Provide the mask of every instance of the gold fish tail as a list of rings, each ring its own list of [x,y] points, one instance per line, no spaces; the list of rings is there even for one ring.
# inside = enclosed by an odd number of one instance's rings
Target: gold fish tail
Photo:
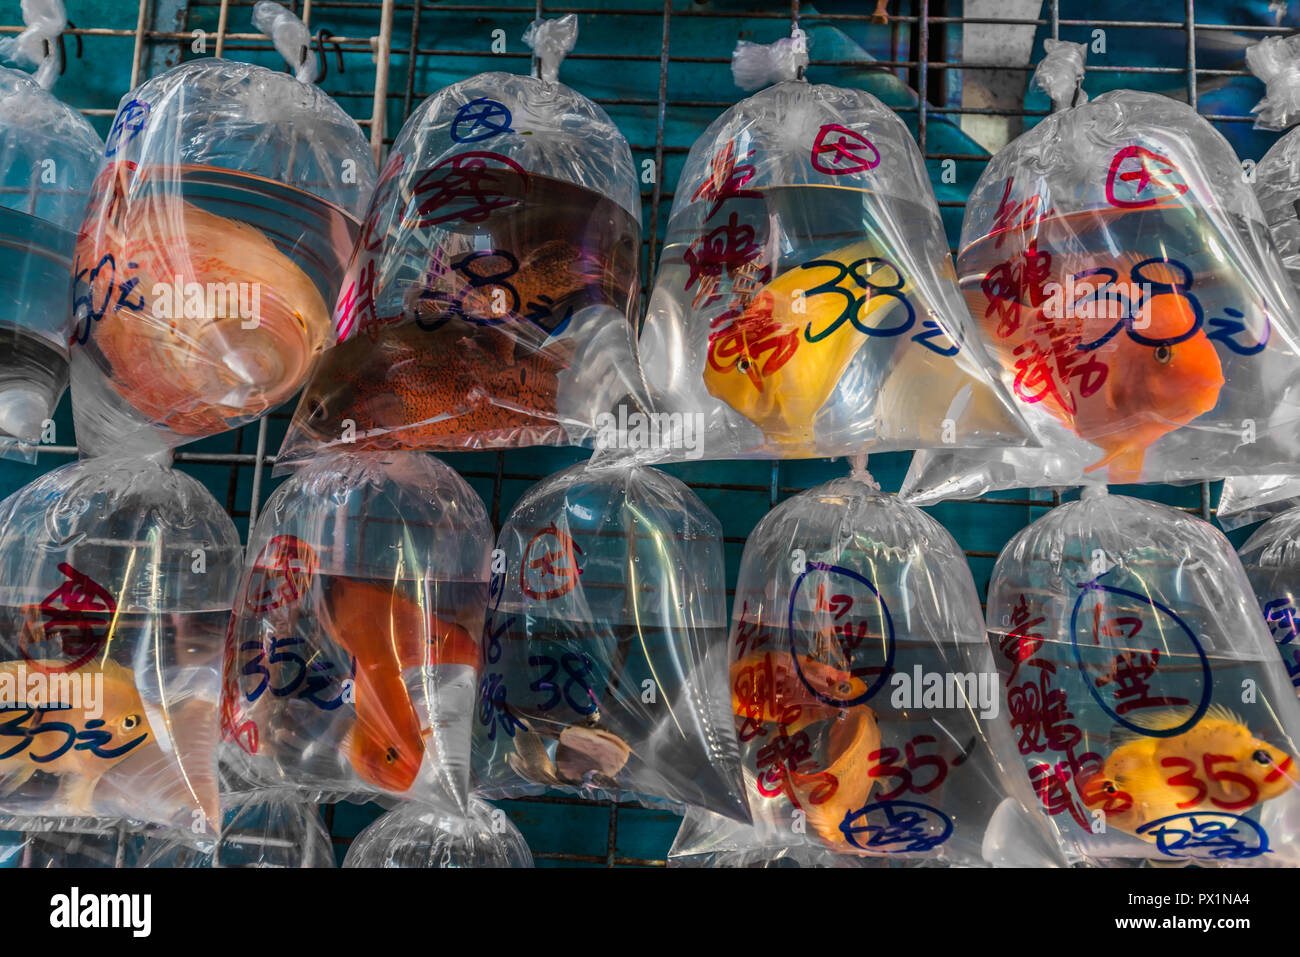
[[[1085,468],[1084,472],[1092,472],[1108,466],[1107,477],[1110,484],[1132,484],[1140,481],[1144,463],[1145,449],[1124,445],[1109,452],[1101,459]]]
[[[35,765],[26,760],[21,760],[20,764],[0,782],[0,796],[7,796],[20,788],[33,777],[37,769]]]

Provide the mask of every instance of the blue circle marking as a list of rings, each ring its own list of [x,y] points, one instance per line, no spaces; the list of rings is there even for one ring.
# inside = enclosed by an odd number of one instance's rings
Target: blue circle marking
[[[1206,653],[1195,635],[1176,612],[1157,600],[1130,590],[1099,584],[1096,579],[1079,586],[1081,591],[1073,607],[1070,624],[1072,650],[1077,664],[1084,676],[1091,674],[1083,661],[1078,638],[1078,615],[1085,597],[1091,592],[1098,591],[1107,592],[1132,599],[1154,608],[1168,616],[1182,631],[1200,659],[1202,675],[1202,690],[1200,700],[1187,720],[1174,727],[1156,730],[1133,722],[1119,715],[1100,693],[1091,681],[1087,682],[1088,690],[1104,711],[1119,724],[1142,735],[1161,738],[1178,736],[1193,728],[1208,711],[1212,697],[1213,677]]]
[[[511,127],[512,115],[509,109],[503,104],[487,97],[481,97],[470,101],[461,106],[452,121],[450,129],[451,139],[458,143],[473,143],[485,140],[504,132],[513,132]]]
[[[1220,812],[1192,811],[1167,816],[1145,823],[1136,829],[1137,835],[1155,836],[1158,850],[1171,857],[1201,860],[1242,859],[1257,857],[1270,852],[1267,834],[1261,825],[1249,818]],[[1245,825],[1245,836],[1257,838],[1257,843],[1252,847],[1236,835],[1237,825]],[[1189,840],[1193,841],[1190,851],[1205,850],[1206,854],[1178,853]],[[1176,835],[1173,843],[1166,843],[1166,831]],[[1173,828],[1171,824],[1187,821],[1186,828]]]
[[[924,853],[942,844],[953,834],[953,824],[950,818],[938,809],[918,802],[895,800],[877,802],[847,813],[839,828],[849,843],[861,850],[883,850],[887,853]],[[884,830],[886,834],[893,833],[889,840],[879,840],[873,835],[865,845],[858,842],[856,836],[864,831],[870,833]],[[939,824],[939,834],[916,834],[918,827],[926,824]],[[887,846],[908,842],[894,851],[887,850]]]
[[[824,703],[839,708],[847,709],[868,701],[885,685],[892,671],[895,652],[895,630],[887,605],[873,584],[862,575],[849,569],[823,562],[808,562],[803,573],[797,578],[790,597],[787,619],[788,642],[792,660],[799,678],[812,694]],[[879,676],[865,692],[852,699],[841,699],[826,695],[810,683],[804,674],[795,645],[795,629],[794,616],[797,597],[805,578],[813,571],[823,571],[848,577],[869,589],[876,598],[881,611],[886,633],[886,648],[884,666]]]
[[[120,109],[106,140],[105,156],[110,158],[116,155],[118,151],[132,140],[144,129],[147,124],[151,108],[147,102],[133,99]]]

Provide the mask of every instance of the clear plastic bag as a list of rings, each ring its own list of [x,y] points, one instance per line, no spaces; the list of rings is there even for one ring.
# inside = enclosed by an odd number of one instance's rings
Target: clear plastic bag
[[[221,832],[216,840],[208,839],[197,847],[190,843],[170,840],[163,836],[152,836],[144,841],[138,855],[138,868],[332,868],[336,866],[331,838],[322,821],[319,808],[315,805],[274,793],[242,795],[236,804],[226,807]]]
[[[723,112],[694,143],[677,184],[667,237],[640,341],[642,366],[658,412],[699,422],[704,457],[808,457],[916,447],[1023,444],[1027,433],[974,333],[955,276],[942,223],[922,156],[902,119],[865,91],[809,84],[793,77],[806,60],[787,46],[763,47],[741,43],[732,65],[741,83],[783,75],[784,80]],[[758,68],[765,55],[772,61],[770,75]]]
[[[344,860],[344,868],[530,868],[534,866],[532,855],[522,836],[503,811],[476,797],[471,797],[467,813],[412,803],[386,813],[371,824],[354,839]]]
[[[71,346],[74,418],[82,451],[171,447],[251,422],[294,395],[332,338],[330,311],[376,177],[371,148],[354,120],[317,87],[263,67],[216,58],[186,63],[148,81],[124,97],[107,140],[105,166],[77,238]]]
[[[241,549],[236,529],[223,508],[196,480],[155,460],[90,459],[65,465],[46,474],[0,503],[0,706],[6,708],[0,728],[0,813],[15,818],[123,818],[173,827],[197,839],[219,826],[216,766],[222,649],[238,578]]]
[[[1289,475],[1268,475],[1264,476],[1234,476],[1225,480],[1216,509],[1216,517],[1222,527],[1229,531],[1266,520],[1290,510],[1300,504],[1300,479]]]
[[[1300,596],[1300,510],[1293,508],[1272,518],[1254,533],[1241,548],[1239,554],[1268,629],[1278,648],[1285,668],[1293,686],[1300,689],[1300,631],[1300,605],[1296,604]]]
[[[799,844],[773,847],[762,845],[733,850],[693,854],[680,854],[676,844],[669,852],[667,864],[669,868],[709,868],[766,869],[890,867],[890,858],[857,856],[839,853],[827,847]],[[688,836],[698,826],[693,814],[688,814],[679,833],[679,838],[685,832]]]
[[[34,461],[34,449],[68,382],[69,286],[76,232],[101,160],[103,143],[88,122],[77,112],[61,102],[23,73],[0,67],[0,227],[0,297],[8,306],[0,318],[0,454]]]
[[[1255,166],[1253,185],[1270,233],[1292,286],[1300,291],[1300,174],[1300,130],[1292,130],[1280,138]],[[1250,70],[1268,83],[1268,94],[1254,109],[1261,114],[1255,126],[1281,130],[1300,118],[1300,57],[1294,53],[1298,38],[1269,38],[1246,51]],[[1224,527],[1230,529],[1263,520],[1300,504],[1300,476],[1284,475],[1230,476],[1224,484],[1217,515]]]
[[[430,455],[416,452],[325,454],[298,472],[270,497],[249,540],[248,561],[226,645],[222,723],[224,765],[232,776],[231,789],[287,789],[307,800],[406,798],[464,806],[468,787],[470,739],[489,577],[492,531],[482,501],[457,473]]]
[[[1173,508],[1093,489],[1080,500],[1059,506],[1012,538],[999,557],[990,582],[987,612],[990,642],[1007,691],[1007,708],[1026,774],[1063,839],[1086,857],[1101,861],[1145,859],[1227,865],[1300,864],[1300,836],[1294,823],[1300,808],[1296,762],[1300,707],[1238,559],[1226,539],[1214,527]]]
[[[280,462],[294,465],[322,447],[456,449],[588,442],[595,437],[601,416],[626,397],[640,407],[644,390],[635,356],[634,325],[639,286],[640,200],[631,153],[626,141],[600,106],[552,79],[488,72],[449,86],[420,105],[396,138],[347,273],[334,315],[338,344],[327,353],[304,393],[280,453]],[[571,14],[530,31],[543,75],[555,75],[566,25],[577,29]]]
[[[726,596],[720,527],[716,519],[688,486],[659,471],[641,466],[594,463],[573,466],[534,486],[521,498],[500,532],[484,637],[484,665],[474,729],[475,790],[489,799],[540,793],[549,785],[585,796],[697,805],[743,821],[749,820],[727,689],[726,664]]]
[[[827,849],[840,854],[969,866],[995,862],[1044,867],[1066,860],[1024,777],[1014,773],[1017,755],[976,592],[965,558],[953,538],[929,516],[881,491],[863,467],[853,473],[788,499],[768,514],[748,537],[737,584],[730,644],[732,703],[754,824],[747,828],[689,808],[672,854],[769,854],[790,846]]]
[[[1042,450],[1011,449],[1004,452],[921,451],[914,459],[901,494],[918,504],[1009,487],[1179,481],[1299,470],[1293,451],[1300,436],[1299,300],[1270,241],[1263,214],[1228,142],[1188,105],[1157,94],[1120,90],[1047,117],[992,158],[968,200],[957,270],[971,310]]]

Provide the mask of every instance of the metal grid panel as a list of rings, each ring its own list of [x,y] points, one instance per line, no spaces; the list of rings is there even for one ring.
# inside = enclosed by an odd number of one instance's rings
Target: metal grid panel
[[[654,139],[631,143],[636,158],[652,157],[661,175],[642,190],[646,231],[643,290],[650,282],[671,199],[672,169],[707,122],[742,96],[732,87],[728,67],[732,43],[738,35],[767,42],[809,21],[847,27],[869,23],[871,3],[862,2],[855,13],[823,13],[806,4],[754,1],[752,10],[732,8],[716,1],[670,0],[629,10],[522,2],[444,3],[427,0],[285,0],[312,27],[321,22],[335,30],[318,47],[327,63],[322,86],[358,120],[381,158],[401,123],[432,89],[421,88],[420,66],[432,60],[451,63],[463,76],[489,68],[523,72],[528,55],[515,41],[533,15],[579,14],[583,24],[578,45],[567,61],[624,65],[641,80],[633,93],[581,88],[619,119],[618,110],[649,112]],[[896,107],[912,123],[926,161],[986,162],[986,154],[932,149],[933,119],[971,114],[1036,118],[1044,113],[1020,108],[961,107],[943,94],[967,72],[1029,70],[1033,67],[963,62],[956,48],[966,25],[991,23],[1046,29],[1053,38],[1070,28],[1179,31],[1185,35],[1185,63],[1172,67],[1093,61],[1088,73],[1168,75],[1181,78],[1187,101],[1198,106],[1198,83],[1214,78],[1246,76],[1244,69],[1204,69],[1197,66],[1198,36],[1226,32],[1256,36],[1279,31],[1264,25],[1198,24],[1193,0],[1187,0],[1181,20],[1085,20],[1062,15],[1088,12],[1083,0],[1045,0],[1039,19],[995,20],[961,16],[961,0],[890,0],[889,59],[877,59],[870,68],[893,75],[915,92],[915,104]],[[130,87],[192,56],[193,29],[208,30],[209,54],[269,63],[270,40],[250,30],[252,0],[143,0],[114,3],[112,22],[78,22],[78,13],[90,3],[66,0],[73,24],[64,37],[69,69],[84,70],[104,57],[130,55]],[[223,448],[208,452],[206,444],[176,453],[176,461],[217,489],[224,485],[226,506],[242,528],[252,527],[268,489],[274,431],[282,432],[289,413],[283,410],[226,438]],[[936,515],[967,545],[963,530],[993,528],[997,541],[966,549],[982,591],[1001,542],[1061,500],[1057,493],[1028,492],[936,507]],[[749,463],[730,463],[725,473],[672,469],[709,501],[742,492],[767,508],[843,470],[820,463]],[[634,855],[621,849],[620,832],[632,816],[652,814],[636,805],[607,802],[597,806],[558,795],[506,803],[518,819],[518,806],[596,810],[603,824],[587,821],[604,850],[534,850],[538,861],[607,866],[662,865],[665,841],[653,853]],[[447,457],[486,494],[495,527],[519,491],[554,469],[538,469],[538,455],[516,452]],[[707,70],[720,99],[674,98],[674,77],[682,69]],[[123,89],[89,91],[89,101],[59,90],[88,116],[107,122]],[[1164,500],[1210,519],[1212,486],[1158,493]],[[616,49],[600,49],[581,39],[598,20],[618,16],[625,26]],[[453,21],[478,23],[481,42],[445,42],[442,26]],[[713,35],[709,56],[678,49],[673,41],[689,31],[697,40],[703,28]],[[730,572],[749,529],[723,520]],[[37,468],[46,470],[76,454],[75,445],[43,447]],[[17,0],[3,0],[0,35],[20,32]],[[873,457],[873,470],[902,475],[907,455]],[[810,68],[863,69],[862,60],[819,59],[814,46]],[[499,24],[512,38],[507,52],[490,54],[488,32]],[[670,132],[668,118],[680,113],[701,119],[688,134]],[[325,818],[338,845],[351,841],[328,807]],[[1206,113],[1217,124],[1249,122],[1245,115]],[[552,460],[557,467],[582,456],[572,451]],[[948,198],[939,205],[959,211],[965,203]]]

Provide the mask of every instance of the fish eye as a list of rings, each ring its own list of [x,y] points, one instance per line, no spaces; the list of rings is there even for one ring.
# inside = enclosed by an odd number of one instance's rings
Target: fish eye
[[[748,359],[742,357],[736,361],[736,369],[742,374],[747,374],[750,368],[750,363]]]
[[[140,724],[140,716],[132,714],[126,716],[123,720],[122,725],[124,730],[129,732],[135,729]]]
[[[1262,749],[1255,751],[1252,756],[1254,761],[1262,765],[1268,765],[1273,763],[1271,755],[1266,751]]]
[[[1154,357],[1159,364],[1168,364],[1172,359],[1172,349],[1170,346],[1161,344],[1154,349]]]
[[[397,750],[390,746],[385,753],[385,760],[387,764],[391,765],[396,763],[399,756]]]
[[[1107,782],[1103,787],[1105,793],[1113,795],[1117,790],[1115,785],[1111,782]]]

